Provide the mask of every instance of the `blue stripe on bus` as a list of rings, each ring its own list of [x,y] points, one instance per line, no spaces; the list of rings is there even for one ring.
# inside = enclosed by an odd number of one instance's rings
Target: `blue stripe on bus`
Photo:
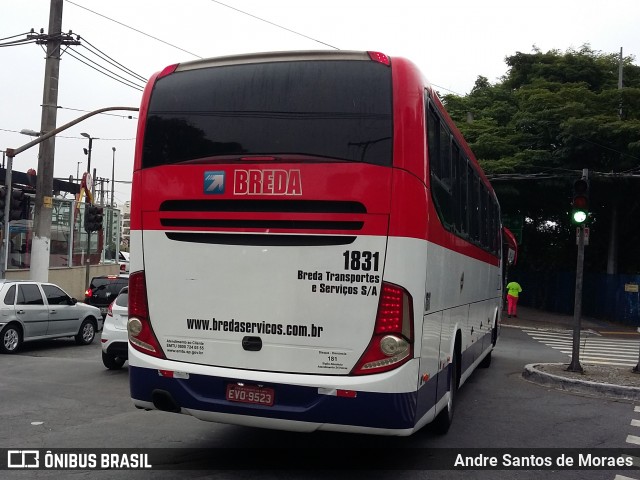
[[[160,377],[157,370],[130,366],[129,370],[131,398],[152,403],[152,391],[163,390],[169,393],[180,407],[197,410],[317,423],[325,423],[351,425],[376,428],[399,429],[411,428],[415,425],[418,399],[427,402],[435,396],[437,379],[434,377],[423,385],[419,392],[397,393],[380,393],[357,391],[357,398],[350,398],[319,394],[317,387],[310,387],[260,382],[262,386],[275,388],[275,403],[272,407],[230,402],[225,399],[226,385],[230,382],[250,383],[242,380],[191,374],[188,380]],[[430,404],[421,405],[419,410],[431,408],[434,404],[432,399]]]

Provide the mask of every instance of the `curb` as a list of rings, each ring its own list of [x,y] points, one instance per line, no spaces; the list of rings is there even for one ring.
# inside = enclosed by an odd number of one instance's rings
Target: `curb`
[[[565,365],[561,363],[538,363],[526,365],[522,374],[524,379],[537,384],[554,388],[565,391],[590,395],[596,395],[625,400],[640,401],[640,387],[634,387],[601,383],[564,377],[541,371],[535,368],[540,365]]]

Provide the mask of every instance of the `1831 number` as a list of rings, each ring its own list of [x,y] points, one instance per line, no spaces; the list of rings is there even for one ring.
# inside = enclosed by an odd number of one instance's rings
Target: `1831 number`
[[[344,261],[344,269],[346,270],[379,271],[379,252],[361,251],[350,251],[348,250],[343,253]]]

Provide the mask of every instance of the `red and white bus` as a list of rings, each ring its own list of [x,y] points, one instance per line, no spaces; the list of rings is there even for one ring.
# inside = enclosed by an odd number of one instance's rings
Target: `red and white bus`
[[[268,53],[216,58],[173,65],[152,76],[144,93],[140,113],[132,189],[129,318],[131,396],[136,407],[188,414],[207,421],[298,431],[324,430],[407,436],[433,421],[443,433],[451,423],[456,392],[477,366],[488,366],[498,335],[502,294],[501,221],[496,196],[474,157],[427,81],[411,61],[374,52],[313,51]]]

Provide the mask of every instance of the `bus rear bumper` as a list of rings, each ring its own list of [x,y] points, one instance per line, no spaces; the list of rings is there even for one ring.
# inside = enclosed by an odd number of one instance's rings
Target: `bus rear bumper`
[[[291,431],[307,432],[322,430],[385,435],[409,435],[413,433],[416,422],[418,392],[386,393],[363,391],[350,391],[312,386],[265,382],[248,382],[242,379],[196,374],[185,375],[183,379],[161,376],[158,370],[130,365],[129,372],[132,401],[139,408],[160,410],[191,415],[201,420],[215,422]],[[275,401],[272,406],[258,405],[226,400],[226,388],[229,383],[245,383],[273,389]],[[422,388],[433,388],[435,396],[436,381],[425,384]]]

